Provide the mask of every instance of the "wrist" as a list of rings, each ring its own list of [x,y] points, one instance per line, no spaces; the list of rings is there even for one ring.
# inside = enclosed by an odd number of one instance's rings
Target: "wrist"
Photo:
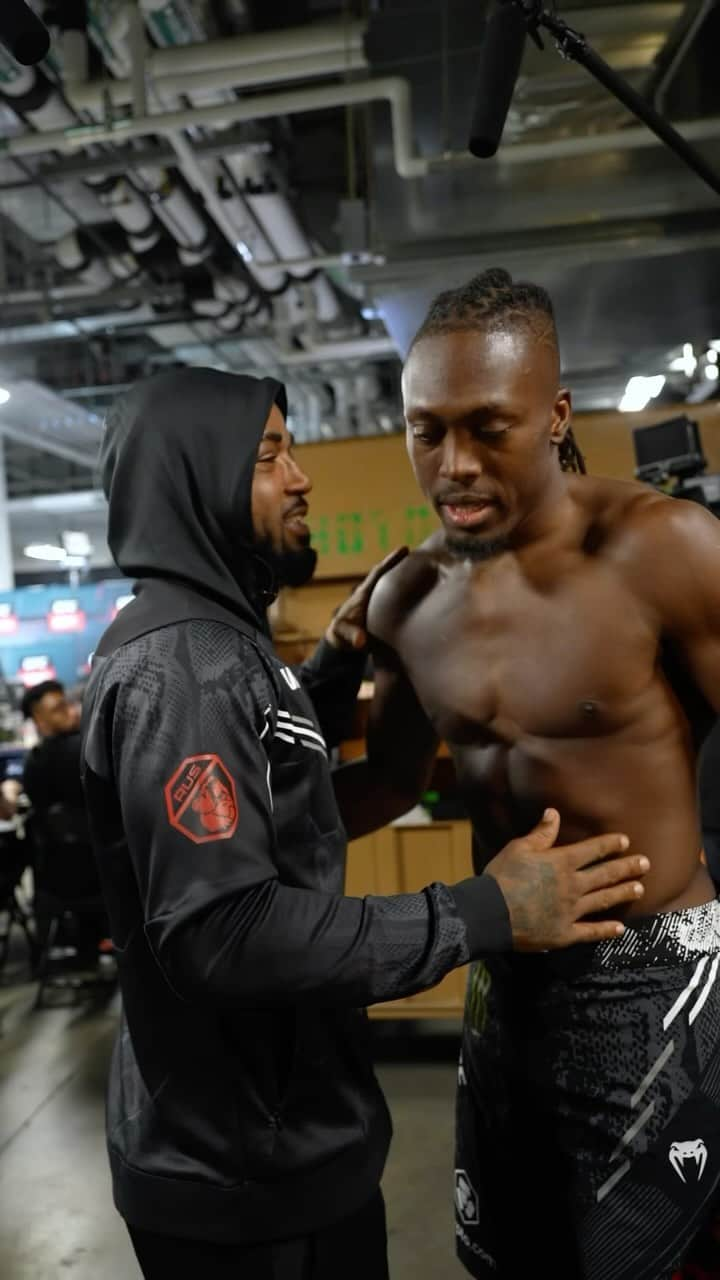
[[[513,947],[513,933],[508,905],[498,881],[490,873],[472,877],[450,887],[458,912],[466,927],[469,958],[472,960],[486,953],[510,951]]]

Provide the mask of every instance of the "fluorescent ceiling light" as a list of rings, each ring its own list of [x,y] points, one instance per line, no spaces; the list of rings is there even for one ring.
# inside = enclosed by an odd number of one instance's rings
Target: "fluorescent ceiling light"
[[[708,364],[705,369],[705,377],[712,382],[718,380],[719,374],[719,370],[717,364]]]
[[[23,554],[28,558],[35,559],[47,562],[64,562],[66,559],[66,550],[62,547],[50,544],[30,544],[24,548]]]
[[[0,405],[7,403],[11,397],[11,393],[4,388],[0,388]]]
[[[643,410],[651,400],[657,397],[663,389],[666,380],[664,375],[658,375],[650,377],[634,376],[628,381],[624,395],[619,404],[620,412],[635,412]]]

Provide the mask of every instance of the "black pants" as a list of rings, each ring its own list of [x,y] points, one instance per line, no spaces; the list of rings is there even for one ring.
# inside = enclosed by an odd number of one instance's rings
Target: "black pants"
[[[387,1244],[384,1203],[379,1190],[369,1204],[351,1216],[312,1235],[274,1244],[224,1244],[165,1236],[127,1226],[145,1280],[228,1280],[389,1280],[386,1249]]]

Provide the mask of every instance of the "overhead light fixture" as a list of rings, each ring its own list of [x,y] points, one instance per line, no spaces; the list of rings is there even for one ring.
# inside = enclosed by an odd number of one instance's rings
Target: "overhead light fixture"
[[[238,241],[235,246],[238,253],[245,262],[249,263],[253,261],[253,252],[247,243],[243,241]]]
[[[629,379],[623,396],[619,405],[620,412],[637,412],[645,409],[651,400],[657,398],[665,386],[666,379],[664,375],[656,375],[651,377],[641,376],[635,376]]]
[[[62,542],[66,552],[69,557],[74,557],[87,558],[91,553],[92,549],[90,541],[86,532],[82,531],[64,531],[62,534]]]
[[[720,375],[720,372],[717,364],[708,364],[705,369],[705,378],[711,381],[717,381]]]
[[[706,356],[706,361],[711,364],[718,364],[718,351],[712,347],[707,350]]]
[[[0,387],[0,405],[7,403],[11,397],[11,393],[7,389]]]
[[[694,353],[694,349],[691,343],[684,343],[683,348],[684,371],[689,379],[693,376],[697,367],[697,359]]]
[[[48,562],[64,562],[67,554],[63,547],[50,544],[30,544],[24,548],[23,554],[28,558]]]
[[[673,359],[670,364],[669,367],[672,372],[683,372],[688,379],[693,377],[697,368],[698,360],[694,352],[693,346],[689,343],[684,343],[682,350],[682,355]]]

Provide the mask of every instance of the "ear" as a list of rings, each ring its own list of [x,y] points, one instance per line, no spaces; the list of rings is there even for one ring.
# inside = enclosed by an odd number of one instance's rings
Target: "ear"
[[[558,446],[563,442],[571,423],[572,409],[572,400],[570,391],[565,388],[561,388],[558,393],[553,406],[551,433],[550,439],[553,445]]]

